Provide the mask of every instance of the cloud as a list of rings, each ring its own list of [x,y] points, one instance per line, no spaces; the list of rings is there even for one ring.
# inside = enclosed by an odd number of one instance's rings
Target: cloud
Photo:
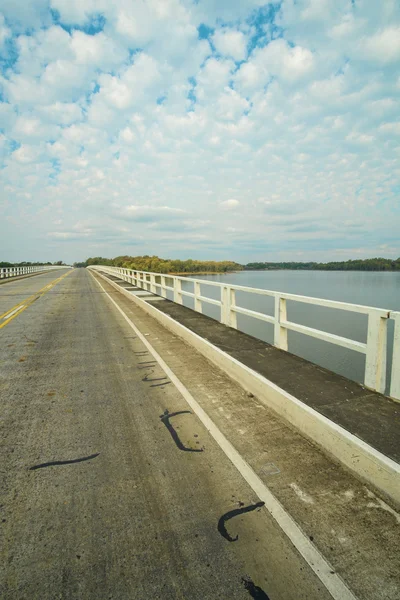
[[[150,222],[161,220],[173,220],[184,217],[186,215],[186,211],[182,209],[165,206],[134,205],[133,205],[129,205],[117,210],[116,214],[121,218],[126,218],[133,221]]]
[[[287,42],[282,39],[278,39],[273,41],[258,52],[258,60],[259,64],[264,66],[268,72],[277,77],[289,82],[293,82],[298,80],[311,73],[314,67],[314,59],[313,54],[309,49],[298,46],[291,47]]]
[[[234,199],[229,199],[221,202],[221,206],[226,209],[232,209],[238,207],[240,203],[238,200]]]
[[[361,54],[363,58],[383,65],[387,64],[398,63],[400,60],[400,27],[396,27],[388,27],[375,33],[369,37],[361,41],[360,46]]]
[[[241,31],[229,29],[224,29],[222,30],[217,30],[212,39],[214,45],[217,51],[224,56],[230,57],[237,61],[241,61],[245,59],[247,52],[247,41],[245,36]]]
[[[80,239],[85,238],[90,234],[82,234],[74,232],[49,232],[47,237],[53,238],[57,240],[71,240],[69,241],[82,240]]]
[[[391,134],[400,135],[400,121],[396,122],[384,123],[380,126],[379,130],[384,133],[387,134]]]
[[[114,256],[131,252],[198,258],[247,260],[289,258],[327,260],[341,252],[399,254],[399,118],[400,4],[392,0],[377,2],[342,0],[285,0],[267,3],[262,0],[192,2],[188,0],[150,0],[145,3],[99,0],[3,0],[0,19],[0,166],[2,215],[0,236],[5,260],[61,259],[71,261],[84,258],[89,253]]]

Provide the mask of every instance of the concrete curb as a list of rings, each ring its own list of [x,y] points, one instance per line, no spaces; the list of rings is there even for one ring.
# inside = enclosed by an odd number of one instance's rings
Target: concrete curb
[[[252,370],[173,319],[152,305],[125,290],[96,270],[101,277],[176,335],[183,339],[226,373],[247,391],[253,393],[257,398],[296,428],[302,434],[315,443],[335,459],[344,465],[360,478],[371,484],[396,504],[400,506],[400,465],[322,415],[264,377]]]

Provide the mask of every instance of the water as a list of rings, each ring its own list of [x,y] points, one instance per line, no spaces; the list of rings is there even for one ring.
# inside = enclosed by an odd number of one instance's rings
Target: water
[[[197,277],[205,281],[225,283],[297,294],[400,311],[400,272],[354,272],[298,271],[281,270],[283,271],[253,271]],[[358,382],[364,382],[365,355],[294,332],[288,331],[289,351],[310,361]],[[366,343],[367,333],[367,316],[340,310],[332,309],[288,301],[288,320]],[[238,315],[238,329],[269,343],[273,343],[273,325],[242,315]],[[267,314],[274,314],[273,298],[237,292],[236,300],[237,305]],[[391,351],[393,343],[393,321],[389,320],[388,343],[388,383],[391,369]],[[213,318],[220,319],[220,311],[219,307],[203,303],[203,313]],[[220,291],[215,287],[202,285],[202,295],[220,299]],[[182,288],[193,292],[193,286],[188,281]],[[193,300],[185,297],[184,304],[193,308]]]

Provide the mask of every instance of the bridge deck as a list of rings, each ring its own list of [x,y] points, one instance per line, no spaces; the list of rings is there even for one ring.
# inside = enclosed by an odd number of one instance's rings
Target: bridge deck
[[[102,278],[84,269],[76,269],[62,278],[48,274],[4,285],[0,291],[1,324],[0,337],[1,469],[0,504],[4,547],[0,569],[4,600],[71,598],[91,600],[160,598],[205,600],[259,597],[274,600],[370,600],[398,598],[400,563],[398,528],[400,514],[369,487],[310,442],[188,344]],[[205,327],[244,338],[211,321],[180,309],[180,314],[203,323],[203,334],[211,337]],[[174,305],[153,296],[151,302],[164,310]],[[233,348],[231,338],[223,337],[224,349]],[[139,290],[131,290],[146,302],[149,295]],[[241,348],[253,351],[241,341]]]

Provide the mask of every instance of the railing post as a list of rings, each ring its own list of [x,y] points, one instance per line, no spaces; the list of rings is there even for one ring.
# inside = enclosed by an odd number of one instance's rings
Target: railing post
[[[201,295],[201,285],[200,283],[195,281],[194,284],[194,310],[197,312],[202,313],[202,302],[199,298]]]
[[[400,400],[400,312],[391,312],[391,317],[394,321],[394,334],[393,343],[392,364],[391,373],[390,396],[395,399]]]
[[[276,295],[275,298],[275,313],[274,336],[274,345],[279,348],[286,351],[288,350],[288,340],[287,331],[286,327],[282,326],[281,323],[287,320],[287,312],[286,299]]]
[[[161,296],[165,298],[167,297],[167,290],[165,289],[166,283],[166,279],[165,275],[161,275]]]
[[[235,329],[237,329],[237,313],[233,310],[236,306],[236,290],[231,288],[228,288],[228,295],[227,293],[228,299],[228,322],[227,324],[231,327]]]
[[[221,309],[220,322],[223,324],[227,325],[228,323],[227,306],[228,308],[228,289],[226,286],[222,286],[221,289],[220,302],[221,300]]]
[[[181,280],[175,277],[174,276],[173,282],[174,280],[174,302],[178,304],[182,304],[182,284]]]
[[[368,316],[368,328],[365,372],[364,385],[368,388],[384,394],[386,383],[386,358],[387,336],[387,317],[383,317],[379,314],[375,314],[371,312]]]
[[[156,294],[157,289],[155,285],[156,281],[156,276],[153,274],[151,274],[150,277],[150,291],[155,294]]]

